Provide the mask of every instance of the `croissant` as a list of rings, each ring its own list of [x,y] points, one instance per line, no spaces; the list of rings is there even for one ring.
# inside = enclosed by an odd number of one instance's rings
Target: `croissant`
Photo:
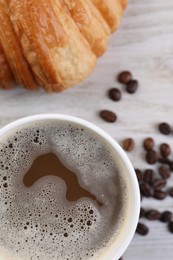
[[[13,87],[17,84],[31,90],[35,90],[42,85],[47,92],[56,92],[61,91],[80,82],[90,74],[94,68],[98,57],[104,53],[107,47],[109,36],[118,27],[123,11],[127,4],[127,0],[21,0],[0,0],[0,87],[7,89]]]

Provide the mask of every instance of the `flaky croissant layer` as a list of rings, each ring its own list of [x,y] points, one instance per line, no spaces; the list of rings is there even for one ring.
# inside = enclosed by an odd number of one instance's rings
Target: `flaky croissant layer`
[[[41,86],[48,92],[58,92],[76,84],[88,76],[92,71],[95,66],[97,58],[105,52],[110,34],[117,28],[124,9],[128,0],[32,0],[0,0],[0,86],[3,88],[11,88],[16,84],[21,85],[30,90],[34,90]]]

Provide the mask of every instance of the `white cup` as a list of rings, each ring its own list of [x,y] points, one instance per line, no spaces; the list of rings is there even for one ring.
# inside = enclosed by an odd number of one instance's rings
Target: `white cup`
[[[96,134],[104,139],[109,148],[112,150],[119,167],[120,171],[124,174],[126,174],[126,181],[128,189],[127,197],[128,195],[128,201],[126,210],[127,214],[126,213],[126,218],[119,234],[118,239],[115,239],[110,246],[105,249],[97,259],[102,260],[118,260],[123,254],[129,245],[132,239],[135,232],[138,221],[139,216],[140,204],[140,195],[138,182],[132,165],[126,154],[116,141],[104,131],[98,127],[93,124],[79,118],[66,115],[56,114],[38,114],[40,115],[35,115],[23,118],[15,121],[7,125],[0,130],[0,138],[7,134],[10,130],[10,132],[14,129],[25,125],[26,124],[35,122],[41,120],[57,120],[57,122],[61,120],[71,123],[76,123],[79,125],[89,129],[95,132]],[[0,258],[1,260],[5,260],[9,257]]]

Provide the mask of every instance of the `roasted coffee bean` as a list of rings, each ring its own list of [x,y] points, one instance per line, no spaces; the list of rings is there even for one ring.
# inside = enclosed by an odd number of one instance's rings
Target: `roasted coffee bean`
[[[173,187],[171,188],[170,188],[168,192],[171,197],[173,197]]]
[[[168,211],[166,211],[162,213],[160,220],[163,222],[171,222],[172,220],[173,215],[172,212]]]
[[[152,138],[148,137],[150,138],[146,138],[143,143],[143,145],[144,149],[148,151],[148,150],[152,150],[154,147],[154,142],[153,138]]]
[[[104,120],[111,123],[115,122],[117,119],[117,117],[115,113],[111,111],[106,110],[102,110],[100,113],[100,117]]]
[[[138,88],[138,81],[136,80],[131,80],[127,83],[126,87],[126,91],[130,94],[132,94],[136,92]]]
[[[145,183],[141,183],[143,184],[140,184],[140,190],[142,195],[146,197],[151,197],[153,194],[153,189],[152,188],[149,184]]]
[[[173,171],[173,161],[170,161],[169,164],[170,170]]]
[[[168,165],[170,170],[173,171],[173,161],[172,161],[167,158],[159,158],[158,161],[159,162],[163,164],[167,164]]]
[[[161,162],[159,163],[170,165],[171,161],[167,158],[163,158],[161,156],[158,160],[158,162]]]
[[[168,179],[170,177],[171,173],[168,167],[162,166],[159,167],[159,172],[160,176],[164,179]]]
[[[152,182],[153,187],[157,190],[161,190],[164,186],[165,188],[166,182],[166,180],[164,179],[157,179],[153,180],[153,184]]]
[[[143,180],[143,174],[141,170],[137,169],[135,169],[136,175],[139,183],[140,182]]]
[[[148,234],[149,230],[149,228],[144,224],[140,222],[139,222],[137,226],[136,231],[137,233],[144,236]]]
[[[145,217],[149,220],[159,220],[161,216],[161,213],[157,210],[148,210],[145,215]]]
[[[132,75],[130,71],[125,71],[121,72],[118,76],[118,80],[120,83],[127,84],[131,79],[132,81]]]
[[[123,257],[122,257],[120,258],[119,259],[119,260],[123,260]]]
[[[133,150],[135,145],[135,143],[133,139],[132,138],[128,138],[124,140],[123,143],[123,148],[125,151],[129,151],[128,152]]]
[[[109,90],[109,97],[114,101],[119,101],[121,98],[121,91],[120,90],[116,88],[113,88]]]
[[[140,214],[139,218],[145,217],[145,213],[146,213],[145,209],[141,207],[140,210]]]
[[[166,192],[159,190],[154,190],[154,192],[153,196],[155,199],[162,200],[166,198],[167,194]]]
[[[156,151],[154,150],[149,150],[148,152],[147,150],[146,157],[146,161],[150,164],[155,164],[156,163],[158,159],[158,155]]]
[[[152,183],[152,182],[154,178],[154,171],[151,169],[146,169],[144,172],[143,176],[143,180],[148,183]]]
[[[171,150],[170,146],[166,143],[162,143],[160,146],[160,151],[161,155],[165,158],[167,157],[171,154]]]
[[[168,227],[170,232],[173,233],[173,221],[171,221],[170,223],[169,221]]]
[[[162,123],[160,123],[159,126],[159,130],[162,134],[166,135],[170,135],[171,131],[171,128],[169,124],[164,122]]]

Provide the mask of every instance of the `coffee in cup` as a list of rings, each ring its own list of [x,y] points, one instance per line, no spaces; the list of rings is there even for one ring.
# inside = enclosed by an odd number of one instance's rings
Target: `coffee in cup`
[[[127,219],[129,199],[128,194],[128,182],[126,174],[121,168],[121,163],[112,146],[100,135],[93,129],[72,120],[45,117],[37,120],[31,120],[15,126],[0,136],[0,176],[1,180],[0,191],[1,198],[0,219],[0,259],[35,260],[61,259],[65,260],[80,259],[103,259],[102,257],[115,241],[118,241]]]

